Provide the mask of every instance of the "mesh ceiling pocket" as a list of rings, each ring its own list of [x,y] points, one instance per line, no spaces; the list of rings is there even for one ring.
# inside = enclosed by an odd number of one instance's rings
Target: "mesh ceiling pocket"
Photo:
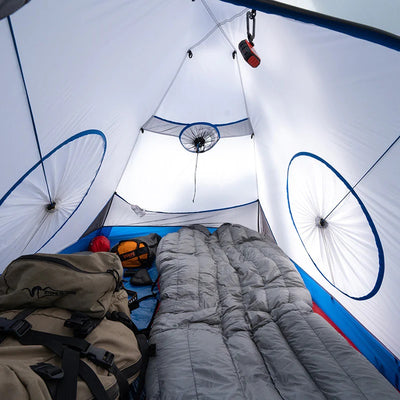
[[[214,125],[207,123],[196,123],[190,124],[184,127],[181,132],[179,136],[180,141],[183,147],[187,150],[194,153],[201,153],[205,152],[209,150],[219,141],[220,135],[218,128]]]

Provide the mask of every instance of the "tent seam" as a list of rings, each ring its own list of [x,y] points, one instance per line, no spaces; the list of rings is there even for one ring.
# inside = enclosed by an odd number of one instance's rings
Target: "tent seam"
[[[207,248],[208,248],[210,256],[214,263],[216,270],[216,283],[218,294],[218,306],[222,305],[221,304],[221,297],[219,281],[218,276],[219,278],[219,266],[218,262],[214,258],[212,250],[211,252],[210,239],[211,237],[216,236],[218,246],[225,255],[225,252],[221,244],[219,238],[219,234],[217,230],[216,235],[212,235],[206,239]],[[248,399],[242,381],[242,377],[237,368],[235,361],[233,357],[229,346],[226,340],[226,337],[223,326],[221,321],[220,328],[221,326],[221,334],[222,340],[226,348],[236,375],[240,384],[241,390],[245,399]],[[237,275],[236,271],[233,269],[235,274]],[[221,307],[218,308],[221,309]]]
[[[268,310],[267,290],[266,281],[264,277],[258,269],[255,263],[251,260],[245,257],[245,256],[240,249],[240,247],[236,248],[237,247],[232,246],[232,250],[242,257],[242,260],[250,263],[254,267],[250,270],[260,277],[263,283],[264,288],[265,300],[266,307]],[[285,398],[283,394],[281,394],[280,390],[277,385],[278,382],[275,382],[274,375],[271,373],[266,359],[269,360],[269,357],[265,353],[261,352],[257,343],[253,338],[253,342],[257,349],[262,359],[263,359],[264,365],[269,374],[272,383],[277,392],[283,400]],[[310,378],[311,381],[315,383],[316,387],[320,388],[319,387],[303,364],[299,360],[296,353],[290,345],[286,338],[283,334],[278,324],[273,320],[271,314],[271,320],[279,330],[283,339],[296,357],[300,364],[303,366],[304,370]],[[283,283],[287,293],[288,302],[290,303],[290,292],[283,276],[279,275],[278,277],[282,278]],[[251,320],[247,317],[248,322],[250,326],[252,334],[256,333],[259,328],[252,325]],[[233,263],[229,257],[227,252],[225,252],[230,262],[230,264],[237,274],[236,268]],[[276,268],[281,275],[282,273],[277,263],[273,260],[272,260]],[[256,249],[264,256],[264,253],[256,246],[252,247]],[[239,278],[239,285],[242,290],[242,286]],[[268,314],[271,313],[267,310]]]

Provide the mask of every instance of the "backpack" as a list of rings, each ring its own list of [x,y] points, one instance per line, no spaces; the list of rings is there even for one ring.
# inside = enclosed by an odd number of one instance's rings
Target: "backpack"
[[[11,262],[0,277],[0,310],[20,309],[28,307],[57,307],[86,313],[92,317],[97,318],[104,317],[110,306],[113,293],[122,288],[122,281],[123,269],[119,259],[112,253],[95,253],[83,252],[71,254],[35,254],[22,256]]]
[[[111,252],[116,253],[120,259],[123,267],[128,268],[150,267],[155,258],[157,246],[161,238],[158,234],[154,233],[148,235],[129,239],[121,241],[111,249]]]
[[[39,254],[23,256],[11,263],[0,278],[0,346],[0,397],[15,400],[31,399],[38,400],[89,400],[128,399],[131,382],[143,380],[147,357],[147,341],[143,335],[135,336],[135,327],[129,317],[128,296],[122,285],[122,265],[117,255],[110,253],[77,253],[69,255]],[[140,382],[139,390],[144,386]]]

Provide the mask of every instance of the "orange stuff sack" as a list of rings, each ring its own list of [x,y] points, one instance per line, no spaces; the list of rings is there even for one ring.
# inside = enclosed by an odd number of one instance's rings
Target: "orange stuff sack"
[[[150,267],[155,258],[157,246],[161,238],[158,234],[153,233],[146,236],[133,238],[121,241],[110,250],[118,255],[124,268]]]

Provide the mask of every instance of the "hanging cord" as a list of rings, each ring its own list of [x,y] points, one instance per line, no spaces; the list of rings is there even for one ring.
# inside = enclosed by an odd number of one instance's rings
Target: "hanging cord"
[[[233,43],[232,43],[215,16],[212,12],[209,6],[205,0],[201,0],[202,3],[206,9],[211,18],[213,19],[216,25],[220,30],[223,35],[227,41],[231,46],[233,49],[234,51],[235,49],[235,47]]]
[[[205,36],[196,43],[190,47],[192,50],[199,46],[211,36],[217,29],[221,30],[224,34],[224,31],[222,30],[222,26],[234,21],[236,19],[240,17],[247,12],[246,8],[243,10],[239,12],[230,18],[226,19],[223,21],[219,23],[213,15],[210,9],[208,7],[208,12],[213,19],[216,24]],[[231,41],[224,35],[225,37],[228,41],[230,45],[232,45]],[[203,5],[207,8],[207,6],[206,6],[203,1]]]
[[[250,122],[250,120],[249,111],[245,92],[243,79],[242,72],[240,66],[239,59],[236,57],[234,57],[235,61],[236,61],[239,74],[240,83],[241,85],[241,89],[246,112],[246,115]],[[252,10],[254,11],[253,22],[253,33],[252,37],[254,41],[255,33],[255,10]],[[249,17],[249,13],[253,16],[252,11],[248,11],[247,10],[246,17],[247,22],[248,24]],[[248,35],[249,33],[249,28],[247,27]],[[253,134],[251,135],[254,135],[254,131]]]
[[[244,86],[240,64],[237,57],[236,56],[235,60],[237,64],[239,75],[241,87],[243,97],[246,113],[246,115],[250,122],[250,119],[248,107]]]
[[[31,119],[34,131],[37,146],[40,158],[40,160],[43,172],[49,199],[49,203],[47,209],[50,211],[55,208],[55,202],[53,201],[51,196],[44,164],[38,136],[31,105],[24,76],[21,62],[18,51],[16,40],[9,15],[7,18],[9,27],[11,34],[15,50],[20,71],[22,79],[26,97],[28,104]]]
[[[33,240],[41,229],[43,225],[44,225],[46,221],[48,216],[47,213],[43,215],[42,216],[40,222],[37,223],[35,227],[36,228],[32,233],[31,231],[30,236],[21,252],[22,253],[24,253]],[[41,248],[44,246],[43,244]],[[38,251],[41,249],[37,250]]]
[[[357,182],[352,188],[354,191],[354,189],[368,174],[378,163],[389,151],[397,142],[400,138],[400,134],[394,141],[384,152],[374,163],[364,174]],[[324,218],[321,218],[320,223],[325,223],[327,218],[334,212],[337,208],[348,196],[351,192],[350,190],[338,203]]]
[[[188,56],[188,52],[187,52],[181,62],[173,78],[164,94],[154,112],[153,115],[156,115],[163,102],[170,90],[177,78]]]
[[[194,144],[196,144],[196,159],[194,175],[194,192],[192,200],[193,204],[195,201],[196,194],[197,188],[197,177],[198,159],[200,151],[200,147],[201,145],[200,141]]]

